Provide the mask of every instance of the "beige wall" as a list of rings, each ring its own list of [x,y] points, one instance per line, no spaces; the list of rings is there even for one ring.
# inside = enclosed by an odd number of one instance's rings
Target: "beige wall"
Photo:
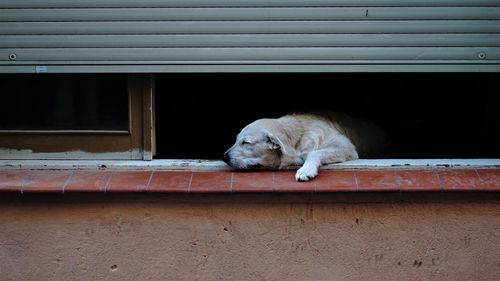
[[[0,200],[0,280],[266,280],[492,280],[500,280],[500,201],[497,193],[448,195],[442,193],[427,195],[373,195],[367,194],[339,195],[247,195],[197,196],[72,194],[26,195],[19,196],[3,193]]]

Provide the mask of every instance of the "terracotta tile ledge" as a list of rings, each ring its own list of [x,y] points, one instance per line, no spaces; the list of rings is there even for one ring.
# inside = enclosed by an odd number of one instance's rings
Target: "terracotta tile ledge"
[[[151,192],[174,193],[204,193],[275,192],[417,192],[466,191],[470,192],[483,191],[500,191],[500,168],[430,168],[414,169],[353,169],[321,170],[317,178],[308,182],[296,182],[294,178],[295,171],[251,171],[245,172],[221,171],[139,170],[45,170],[11,169],[0,170],[0,192],[48,192],[57,193],[80,192]]]

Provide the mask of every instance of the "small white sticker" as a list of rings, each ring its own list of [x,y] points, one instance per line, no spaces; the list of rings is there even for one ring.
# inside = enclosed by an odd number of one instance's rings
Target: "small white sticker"
[[[35,72],[38,73],[47,73],[48,71],[47,66],[35,66]]]

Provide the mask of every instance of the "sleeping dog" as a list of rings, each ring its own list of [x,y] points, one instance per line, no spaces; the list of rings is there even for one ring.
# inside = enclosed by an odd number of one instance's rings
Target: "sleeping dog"
[[[223,160],[234,169],[251,169],[259,167],[274,169],[282,169],[292,166],[301,166],[297,171],[295,177],[296,181],[307,181],[316,177],[320,166],[331,163],[335,163],[362,158],[380,157],[388,150],[390,143],[388,136],[379,128],[370,122],[349,117],[343,113],[325,112],[303,114],[291,114],[275,119],[266,118],[257,120],[244,127],[237,136],[235,144],[224,153]]]

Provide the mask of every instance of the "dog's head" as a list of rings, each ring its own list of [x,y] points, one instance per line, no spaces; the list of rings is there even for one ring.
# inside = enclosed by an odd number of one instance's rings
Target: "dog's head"
[[[223,159],[227,164],[236,169],[250,169],[259,167],[272,168],[280,168],[281,164],[281,159],[283,152],[283,145],[279,138],[272,133],[274,119],[260,119],[246,126],[237,136],[235,144],[228,150],[224,154]]]

